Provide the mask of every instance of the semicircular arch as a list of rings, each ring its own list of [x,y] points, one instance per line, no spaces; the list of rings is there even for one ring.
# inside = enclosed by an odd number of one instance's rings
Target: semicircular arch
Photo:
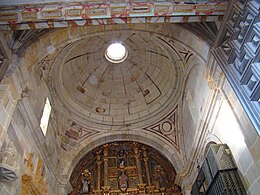
[[[114,132],[106,133],[106,135],[103,133],[96,135],[89,139],[84,140],[82,144],[84,146],[80,147],[76,152],[75,150],[76,155],[71,159],[65,159],[65,161],[69,163],[65,166],[69,168],[64,170],[63,174],[68,180],[75,167],[80,161],[83,156],[95,148],[108,143],[120,141],[131,141],[140,143],[151,147],[155,149],[161,153],[172,164],[175,169],[177,173],[182,171],[183,165],[182,158],[178,150],[165,140],[159,136],[155,134],[150,134],[148,137],[146,133],[141,130],[137,132],[124,131],[126,132]]]

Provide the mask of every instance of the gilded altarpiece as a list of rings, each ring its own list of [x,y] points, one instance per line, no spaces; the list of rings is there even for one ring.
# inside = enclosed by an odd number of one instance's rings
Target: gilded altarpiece
[[[176,175],[176,171],[169,161],[165,158],[156,150],[148,146],[139,143],[131,142],[115,142],[103,145],[93,150],[87,154],[79,161],[72,174],[70,179],[73,189],[70,195],[83,194],[87,195],[98,194],[105,194],[116,195],[127,194],[131,195],[138,194],[181,194],[180,187],[174,183]]]

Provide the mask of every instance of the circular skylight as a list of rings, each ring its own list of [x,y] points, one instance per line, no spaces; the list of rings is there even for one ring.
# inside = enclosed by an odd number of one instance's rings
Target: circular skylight
[[[119,63],[124,61],[127,57],[128,51],[127,53],[126,47],[119,43],[114,43],[112,44],[106,49],[105,56],[107,60],[113,63]]]

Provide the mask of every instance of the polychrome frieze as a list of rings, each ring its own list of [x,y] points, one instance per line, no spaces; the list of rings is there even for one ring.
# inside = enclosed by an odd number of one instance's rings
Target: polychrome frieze
[[[130,23],[161,22],[167,22],[165,18],[157,18],[168,16],[172,18],[168,22],[192,22],[201,21],[201,18],[195,19],[198,16],[215,16],[224,15],[227,8],[227,1],[223,0],[217,2],[207,1],[175,1],[147,0],[139,1],[131,0],[133,1],[123,0],[92,0],[85,2],[60,2],[44,4],[35,4],[17,5],[13,6],[12,3],[0,3],[0,29],[9,30],[15,30],[30,29],[32,25],[36,28],[52,28],[73,26],[92,25],[106,24],[111,22],[115,24],[120,23]],[[49,25],[48,20],[55,21],[55,24]],[[179,19],[179,17],[186,17],[188,16],[192,19]],[[123,20],[120,18],[132,18],[129,20],[125,19]],[[217,21],[219,17],[215,17],[214,21]],[[87,22],[86,20],[95,20],[91,22]],[[71,21],[75,22],[71,26]],[[149,20],[145,19],[150,16]],[[33,25],[30,23],[36,23]]]

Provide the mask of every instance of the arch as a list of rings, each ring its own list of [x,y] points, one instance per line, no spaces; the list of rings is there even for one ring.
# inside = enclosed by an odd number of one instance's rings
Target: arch
[[[97,135],[83,141],[82,145],[87,144],[83,147],[81,147],[68,166],[69,168],[62,174],[67,178],[65,179],[69,180],[74,168],[83,156],[95,148],[99,146],[103,145],[107,143],[119,141],[131,141],[136,142],[147,145],[159,151],[162,155],[168,159],[176,170],[178,176],[178,172],[180,172],[183,167],[182,160],[180,155],[178,151],[169,143],[168,142],[157,135],[153,134],[152,136],[150,133],[148,137],[147,132],[142,132],[142,130],[141,130],[137,132],[133,132],[127,131],[123,132],[119,131],[111,133],[107,133],[104,137],[104,133]]]
[[[194,115],[195,114],[191,113],[189,102],[190,101],[185,99],[187,95],[191,88],[189,85],[190,82],[195,82],[194,79],[194,74],[202,70],[206,67],[205,64],[195,63],[191,65],[187,71],[183,86],[183,92],[181,98],[181,117],[183,122],[185,120],[185,116],[186,118],[189,110],[190,114],[190,117],[194,117]],[[197,124],[194,124],[194,130],[192,133],[191,129],[184,128],[184,125],[183,128],[183,132],[187,132],[190,133],[188,137],[186,133],[186,138],[192,138],[193,141],[195,141],[196,137],[196,130]],[[187,145],[187,139],[185,141],[185,137],[183,135],[184,148],[187,148],[186,143]],[[194,94],[190,94],[190,95],[192,99],[192,103],[196,103],[193,98],[194,98]],[[194,108],[199,111],[200,109],[197,104],[196,107],[194,105],[193,110]],[[201,83],[206,82],[206,81],[201,80],[200,79]],[[201,75],[197,75],[195,76],[200,78],[204,76],[198,77]],[[188,144],[193,144],[189,142],[188,140]],[[195,120],[198,122],[199,122],[199,120]],[[198,115],[200,114],[198,113],[197,113]]]
[[[205,159],[206,156],[208,152],[210,145],[214,144],[218,144],[214,141],[209,141],[206,145],[204,149],[204,153],[202,154],[204,154],[203,158]]]
[[[208,134],[207,137],[204,142],[202,146],[201,153],[201,160],[204,160],[205,158],[209,148],[211,144],[222,144],[222,142],[219,137],[216,136],[218,135],[212,134]]]

